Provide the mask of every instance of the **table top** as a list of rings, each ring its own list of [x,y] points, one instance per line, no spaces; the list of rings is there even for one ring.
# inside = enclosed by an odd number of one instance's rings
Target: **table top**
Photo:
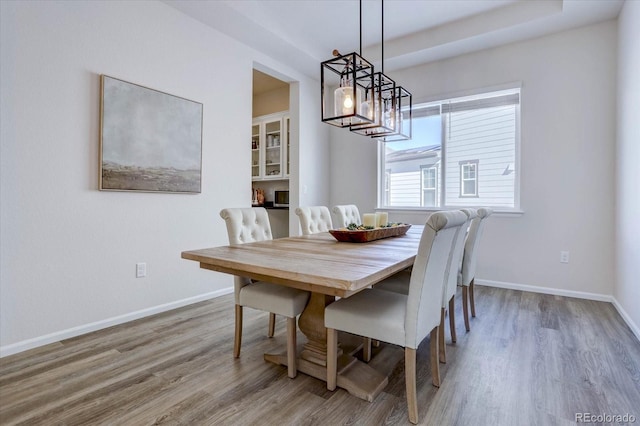
[[[274,283],[328,295],[348,297],[412,265],[416,255],[423,227],[413,225],[405,235],[363,243],[337,242],[328,232],[304,236],[283,238],[258,242],[186,251],[182,252],[182,258],[199,262],[202,268]]]

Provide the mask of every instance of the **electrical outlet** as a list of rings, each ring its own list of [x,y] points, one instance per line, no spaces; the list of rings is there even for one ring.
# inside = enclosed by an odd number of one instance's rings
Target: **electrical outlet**
[[[146,277],[147,272],[146,265],[147,267],[146,263],[136,263],[136,278]]]
[[[560,254],[560,262],[563,263],[569,263],[569,251],[561,251]]]

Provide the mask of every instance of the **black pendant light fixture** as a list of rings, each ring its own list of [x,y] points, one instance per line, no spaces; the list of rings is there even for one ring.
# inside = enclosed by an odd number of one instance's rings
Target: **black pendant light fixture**
[[[357,130],[352,130],[357,132],[385,142],[393,142],[411,139],[412,123],[412,96],[410,92],[401,86],[396,85],[394,81],[393,85],[388,83],[384,84],[384,80],[380,79],[382,87],[377,91],[381,94],[379,100],[381,115],[378,127],[370,127],[366,129],[364,133]],[[381,0],[381,74],[387,78],[384,74],[384,0]]]
[[[396,110],[395,100],[396,84],[394,80],[384,74],[384,0],[381,0],[382,9],[381,12],[381,72],[375,72],[373,86],[372,90],[373,98],[369,100],[373,114],[374,123],[357,124],[350,127],[351,131],[359,134],[376,138],[383,135],[388,135],[396,132],[396,122],[395,118]]]
[[[411,93],[402,87],[396,85],[395,81],[384,74],[384,0],[382,0],[381,72],[375,72],[372,64],[361,57],[362,47],[362,0],[360,0],[360,54],[340,55],[335,49],[333,53],[336,58],[321,63],[321,83],[322,121],[341,127],[348,127],[353,132],[387,142],[411,139],[412,99]],[[328,76],[333,76],[334,84],[328,83]]]
[[[374,65],[362,57],[362,0],[360,0],[360,53],[353,52],[342,56],[337,50],[333,51],[334,58],[328,60],[321,63],[321,83],[322,121],[338,127],[349,127],[353,125],[372,124],[373,119],[366,100],[374,97],[371,93],[374,83]]]

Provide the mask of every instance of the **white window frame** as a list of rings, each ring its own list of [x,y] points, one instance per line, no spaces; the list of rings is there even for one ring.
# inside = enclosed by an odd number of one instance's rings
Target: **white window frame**
[[[513,166],[516,172],[513,194],[513,207],[502,207],[494,208],[495,212],[518,215],[522,215],[520,200],[521,170],[521,107],[523,95],[521,81],[475,90],[453,93],[431,98],[427,98],[418,102],[414,102],[414,110],[416,106],[427,108],[443,104],[448,100],[457,102],[462,101],[466,98],[471,99],[486,95],[518,94],[520,100],[515,106],[515,139],[514,143],[515,159]],[[416,210],[421,211],[436,211],[445,210],[451,207],[445,205],[445,190],[439,191],[440,203],[439,207],[429,207],[389,206],[390,199],[384,197],[384,183],[378,179],[378,208],[387,210],[408,211]],[[378,161],[380,173],[389,173],[385,168],[385,153],[384,142],[378,140]],[[445,167],[440,168],[439,185],[442,190],[446,185]],[[441,154],[441,164],[446,163],[446,150],[443,142]],[[445,124],[443,119],[442,139],[445,139]]]
[[[479,178],[478,169],[479,161],[477,160],[459,161],[460,173],[460,189],[459,196],[462,198],[478,198],[479,196],[478,192],[479,182],[478,183]],[[474,193],[465,193],[465,183],[469,181],[474,181]],[[468,168],[469,166],[473,166],[474,177],[473,179],[465,178],[465,168]]]
[[[426,190],[432,190],[434,193],[434,199],[437,205],[439,205],[438,194],[438,167],[434,166],[420,166],[420,183],[421,189],[420,187],[421,200],[420,205],[423,207],[436,207],[434,206],[425,206],[425,199],[424,195]],[[434,188],[428,188],[424,186],[424,175],[425,171],[433,171]]]

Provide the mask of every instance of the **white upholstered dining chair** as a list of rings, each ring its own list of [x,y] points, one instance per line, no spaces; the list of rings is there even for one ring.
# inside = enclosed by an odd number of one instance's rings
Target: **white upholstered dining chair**
[[[466,221],[466,215],[458,210],[450,212],[438,212],[431,215],[424,228],[410,278],[409,291],[408,295],[375,289],[366,289],[350,297],[341,299],[325,307],[325,325],[327,329],[327,388],[334,391],[337,381],[337,331],[340,330],[405,347],[405,375],[409,420],[417,424],[418,418],[416,383],[416,348],[430,333],[431,369],[433,386],[439,387],[440,381],[438,355],[438,332],[440,321],[440,310],[444,287],[444,280],[456,234]]]
[[[309,235],[322,232],[326,232],[333,228],[330,212],[326,206],[313,206],[309,207],[299,207],[294,211],[299,218],[303,236],[304,235]]]
[[[458,275],[458,285],[462,285],[462,301],[463,313],[466,331],[470,331],[469,316],[469,303],[471,306],[471,311],[472,317],[476,317],[475,308],[474,285],[476,270],[476,262],[479,242],[482,235],[486,218],[492,214],[493,210],[489,208],[480,208],[474,211],[478,214],[471,222],[465,244],[464,253],[460,271]]]
[[[268,337],[273,337],[275,325],[275,315],[281,315],[287,318],[287,352],[288,374],[291,378],[295,377],[297,372],[296,362],[296,336],[297,328],[296,317],[304,310],[309,298],[309,293],[305,291],[270,283],[252,280],[248,278],[235,276],[234,281],[235,309],[235,328],[234,357],[239,357],[240,353],[242,334],[243,307],[245,306],[270,313],[269,329]],[[263,208],[229,208],[221,210],[220,215],[225,221],[230,245],[233,245],[272,239],[271,229],[267,211]]]
[[[335,225],[338,227],[347,227],[349,224],[354,223],[357,225],[361,225],[362,223],[359,211],[356,205],[350,204],[352,205],[337,205],[332,208],[333,213],[335,218]]]
[[[457,339],[455,325],[455,296],[457,288],[459,266],[462,260],[464,249],[467,229],[471,221],[475,216],[475,211],[468,209],[461,209],[466,217],[466,221],[457,231],[444,279],[444,290],[442,299],[439,332],[439,358],[441,363],[446,363],[445,326],[445,314],[448,310],[451,340],[455,343]],[[375,285],[376,289],[396,292],[403,294],[408,294],[409,290],[410,272],[402,271]]]

